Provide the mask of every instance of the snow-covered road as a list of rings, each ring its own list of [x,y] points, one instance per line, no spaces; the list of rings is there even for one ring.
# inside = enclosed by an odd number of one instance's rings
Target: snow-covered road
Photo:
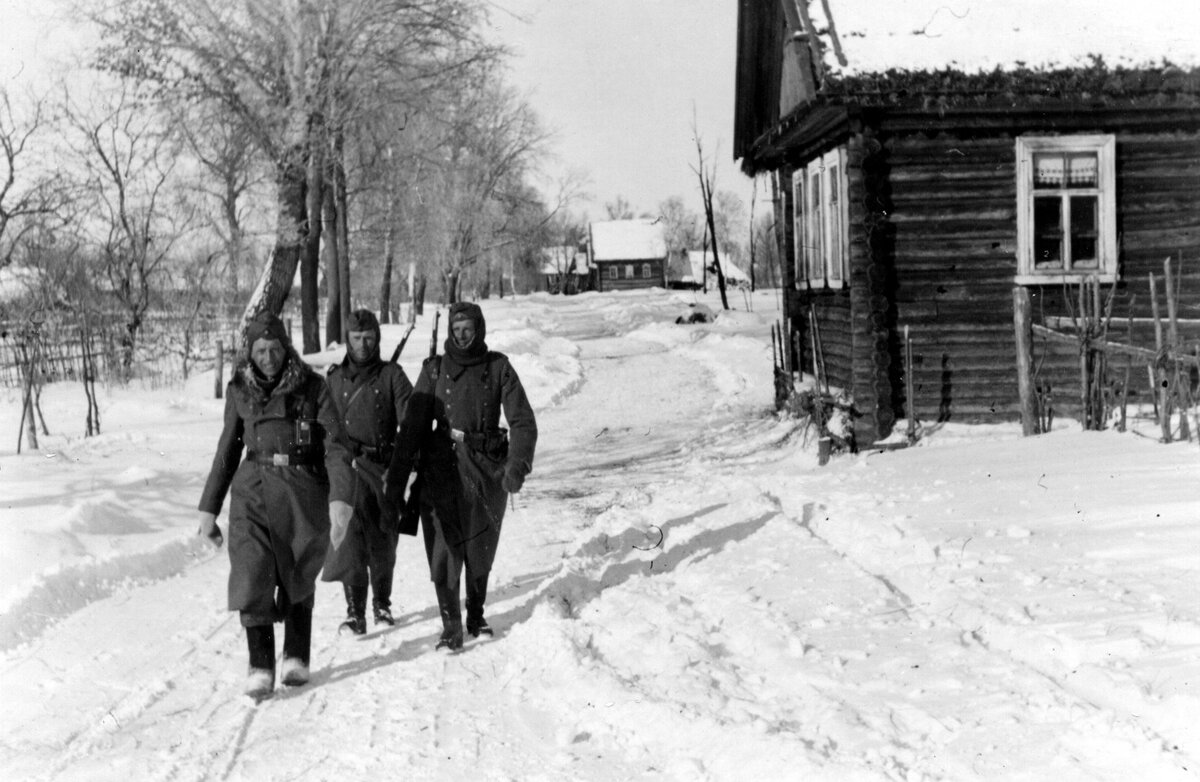
[[[769,294],[710,325],[674,326],[692,296],[651,292],[483,301],[492,346],[512,355],[537,407],[541,436],[534,473],[506,517],[489,613],[498,637],[451,656],[432,650],[440,628],[419,543],[402,539],[397,572],[398,625],[357,638],[335,634],[344,609],[337,585],[318,585],[311,683],[256,706],[239,694],[246,658],[241,628],[223,606],[228,559],[189,542],[194,506],[219,426],[219,403],[202,398],[212,376],[197,378],[187,391],[113,391],[108,404],[138,411],[115,416],[99,442],[62,436],[37,455],[0,454],[6,499],[1,543],[63,562],[13,579],[0,625],[10,639],[0,663],[0,775],[5,779],[191,780],[478,779],[1158,780],[1196,778],[1200,756],[1200,531],[1200,461],[1194,444],[1164,446],[1130,434],[1082,433],[1072,424],[1041,438],[1021,439],[1017,427],[944,427],[911,449],[840,456],[821,468],[803,427],[772,412],[770,325],[779,315]]]

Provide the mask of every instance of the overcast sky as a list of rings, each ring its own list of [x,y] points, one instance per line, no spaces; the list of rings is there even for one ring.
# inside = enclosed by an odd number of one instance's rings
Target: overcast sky
[[[495,34],[515,51],[509,79],[524,92],[554,136],[555,173],[571,170],[586,172],[591,200],[579,205],[595,218],[602,217],[604,204],[622,196],[638,211],[653,211],[667,196],[680,195],[694,208],[699,208],[694,131],[698,131],[709,160],[716,165],[716,188],[735,190],[748,204],[751,186],[731,159],[738,0],[489,0]],[[1184,64],[1200,64],[1200,0],[1142,0],[1124,5],[1098,0],[829,0],[852,69],[955,66],[971,70],[1022,60],[1031,64],[1071,62],[1097,51],[1113,62],[1168,58]],[[72,47],[79,38],[62,19],[51,21],[47,5],[29,0],[0,0],[0,62],[7,85],[45,68],[45,63]]]

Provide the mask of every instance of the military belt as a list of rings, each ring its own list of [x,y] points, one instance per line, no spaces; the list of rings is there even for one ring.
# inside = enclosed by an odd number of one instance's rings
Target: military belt
[[[248,451],[245,459],[256,463],[277,466],[310,466],[318,464],[319,460],[312,456],[300,456],[283,453],[270,453],[254,451]]]
[[[385,446],[377,447],[372,447],[357,442],[353,442],[353,449],[355,456],[361,456],[378,463],[389,462],[391,455],[392,448]]]

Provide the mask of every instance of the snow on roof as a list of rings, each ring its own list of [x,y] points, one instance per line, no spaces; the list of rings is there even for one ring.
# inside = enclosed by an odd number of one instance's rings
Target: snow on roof
[[[662,223],[656,219],[636,219],[595,222],[590,223],[592,258],[597,261],[660,259],[667,257],[667,247]]]
[[[704,280],[704,267],[707,266],[710,270],[709,274],[710,284],[715,285],[716,281],[712,255],[711,251],[702,251],[688,250],[685,258],[681,258],[682,263],[671,263],[670,281],[694,285],[702,285]],[[727,260],[727,256],[722,256],[719,261],[727,283],[736,284],[749,283],[749,277],[739,268]]]
[[[547,275],[555,275],[564,273],[587,274],[589,269],[587,255],[573,246],[552,246],[541,248],[543,262],[541,273]]]
[[[910,0],[897,3],[881,3],[876,0],[837,0],[831,11],[848,63],[842,73],[863,73],[890,69],[937,70],[949,67],[969,72],[1017,66],[1067,66],[1084,64],[1096,54],[1112,65],[1149,64],[1166,59],[1183,66],[1200,64],[1200,3],[1175,0],[1141,0],[1132,6],[1083,0],[995,0],[985,3],[956,0]],[[815,27],[824,28],[824,17],[819,4],[812,4]],[[827,62],[835,62],[831,51]]]

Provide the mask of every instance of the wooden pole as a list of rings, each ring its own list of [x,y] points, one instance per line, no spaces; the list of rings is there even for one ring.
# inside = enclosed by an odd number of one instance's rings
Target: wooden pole
[[[214,399],[220,399],[223,397],[223,359],[224,355],[223,340],[218,339],[216,342],[216,350],[214,380]]]
[[[1020,286],[1013,288],[1013,308],[1019,395],[1023,436],[1031,436],[1039,433],[1039,424],[1037,414],[1037,403],[1033,379],[1032,360],[1032,310],[1030,294],[1027,288]]]
[[[905,354],[905,370],[906,415],[907,423],[906,440],[910,445],[916,442],[916,424],[915,413],[913,367],[913,353],[910,335],[910,327],[906,324],[904,328]]]
[[[1157,356],[1151,371],[1158,401],[1158,418],[1162,435],[1161,440],[1165,443],[1171,442],[1169,398],[1167,378],[1162,366],[1162,358],[1164,346],[1163,328],[1160,315],[1156,289],[1156,283],[1154,273],[1149,273],[1149,281],[1152,315],[1155,326],[1155,347]]]

